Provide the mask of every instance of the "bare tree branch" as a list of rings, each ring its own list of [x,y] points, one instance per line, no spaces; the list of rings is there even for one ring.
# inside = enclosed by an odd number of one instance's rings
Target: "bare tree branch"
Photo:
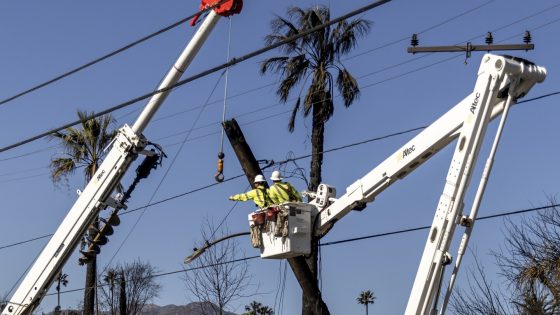
[[[192,262],[193,266],[196,270],[185,272],[184,280],[188,291],[200,301],[201,313],[204,315],[224,314],[230,303],[244,297],[247,297],[246,293],[251,285],[251,276],[248,270],[248,265],[247,261],[230,263],[223,262],[234,261],[240,253],[237,242],[231,238],[219,243],[218,243],[206,250],[204,254]],[[202,238],[206,241],[226,235],[227,230],[221,229],[217,234],[213,224],[207,219],[201,229]],[[198,268],[196,267],[211,266],[206,268]],[[211,314],[207,307],[212,309]]]

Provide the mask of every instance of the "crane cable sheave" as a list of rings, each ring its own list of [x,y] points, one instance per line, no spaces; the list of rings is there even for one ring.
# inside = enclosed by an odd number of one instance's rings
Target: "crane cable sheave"
[[[243,0],[201,0],[200,10],[203,11],[209,8],[213,7],[213,10],[219,15],[226,17],[236,14],[240,13],[242,9],[243,5]],[[190,24],[192,26],[196,25],[197,22],[200,17],[200,13],[195,16],[192,20]]]

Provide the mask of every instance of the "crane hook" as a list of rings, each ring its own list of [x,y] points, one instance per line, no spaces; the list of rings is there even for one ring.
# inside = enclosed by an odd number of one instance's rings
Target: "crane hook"
[[[218,160],[217,171],[214,178],[215,178],[216,181],[220,183],[224,181],[223,168],[223,159],[225,156],[226,155],[222,152],[219,152],[218,155]]]

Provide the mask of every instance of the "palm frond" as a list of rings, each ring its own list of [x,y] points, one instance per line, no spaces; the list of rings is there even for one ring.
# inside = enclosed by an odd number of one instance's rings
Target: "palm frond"
[[[265,44],[270,45],[285,41],[289,38],[299,34],[300,30],[290,21],[279,16],[275,16],[277,17],[271,21],[272,34],[265,36]],[[292,53],[297,50],[298,46],[298,40],[294,40],[296,41],[291,41],[279,47],[281,51],[287,54]]]
[[[299,96],[293,108],[292,109],[288,126],[288,130],[292,133],[295,129],[295,120],[301,104],[301,99]]]
[[[87,182],[93,175],[98,166],[101,162],[104,154],[103,150],[117,134],[117,130],[109,130],[110,127],[114,120],[110,115],[89,119],[92,115],[82,111],[78,111],[78,116],[81,122],[81,129],[71,127],[67,128],[63,131],[59,131],[51,134],[49,139],[57,139],[60,143],[63,149],[62,155],[52,159],[50,164],[51,172],[51,178],[54,183],[58,182],[63,178],[74,173],[77,168],[84,167],[85,178]]]
[[[287,47],[279,48],[287,55],[280,57],[270,58],[261,63],[260,73],[272,72],[282,77],[276,92],[282,102],[286,102],[292,90],[306,78],[310,79],[309,85],[306,89],[303,99],[299,98],[292,110],[288,126],[289,131],[294,131],[297,112],[301,109],[304,117],[313,112],[318,123],[323,123],[333,116],[335,110],[332,95],[335,86],[342,93],[345,107],[349,107],[360,95],[357,81],[340,62],[340,56],[346,54],[356,46],[359,38],[367,34],[371,25],[369,21],[362,19],[350,21],[344,21],[309,34],[293,42]],[[265,38],[266,43],[270,44],[282,41],[289,37],[309,30],[330,21],[331,17],[329,7],[317,5],[306,9],[295,6],[290,7],[285,18],[277,16],[271,23],[272,33]],[[336,80],[332,80],[336,72],[330,73],[334,69],[338,69]]]
[[[313,81],[307,91],[306,95],[304,99],[303,107],[303,111],[304,117],[307,117],[311,111],[313,107],[319,103],[318,101],[321,99],[321,94],[322,90],[321,89],[322,87]]]
[[[343,98],[345,107],[349,107],[355,100],[359,98],[360,92],[356,79],[348,72],[346,68],[341,68],[338,73],[336,82],[338,90],[339,90]]]
[[[56,158],[51,161],[50,165],[51,173],[51,180],[55,183],[59,183],[61,179],[73,174],[76,169],[76,165],[73,159],[69,158]]]
[[[306,75],[309,62],[304,55],[300,55],[293,57],[289,58],[283,65],[281,70],[284,77],[279,86],[277,90],[277,94],[280,98],[282,102],[286,102],[289,97],[291,91],[293,87],[297,85]]]
[[[280,73],[284,70],[281,70],[286,67],[286,64],[290,58],[291,57],[285,56],[281,56],[279,57],[272,57],[267,59],[262,62],[261,61],[260,72],[261,74],[265,74],[266,72],[270,71],[274,73]]]
[[[334,49],[335,53],[338,57],[341,57],[348,54],[352,49],[356,47],[359,38],[363,37],[368,34],[372,24],[369,20],[359,19],[358,20],[346,21],[342,21],[337,24],[333,32],[331,41],[334,45]]]

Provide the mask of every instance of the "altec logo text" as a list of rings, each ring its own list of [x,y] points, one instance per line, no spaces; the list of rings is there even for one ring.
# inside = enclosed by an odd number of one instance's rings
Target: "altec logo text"
[[[472,104],[471,105],[470,110],[473,115],[475,114],[475,111],[478,105],[479,100],[480,96],[480,94],[478,91],[475,96],[475,98]]]
[[[413,144],[411,147],[404,149],[402,154],[402,158],[404,158],[409,155],[415,150],[415,146]]]

